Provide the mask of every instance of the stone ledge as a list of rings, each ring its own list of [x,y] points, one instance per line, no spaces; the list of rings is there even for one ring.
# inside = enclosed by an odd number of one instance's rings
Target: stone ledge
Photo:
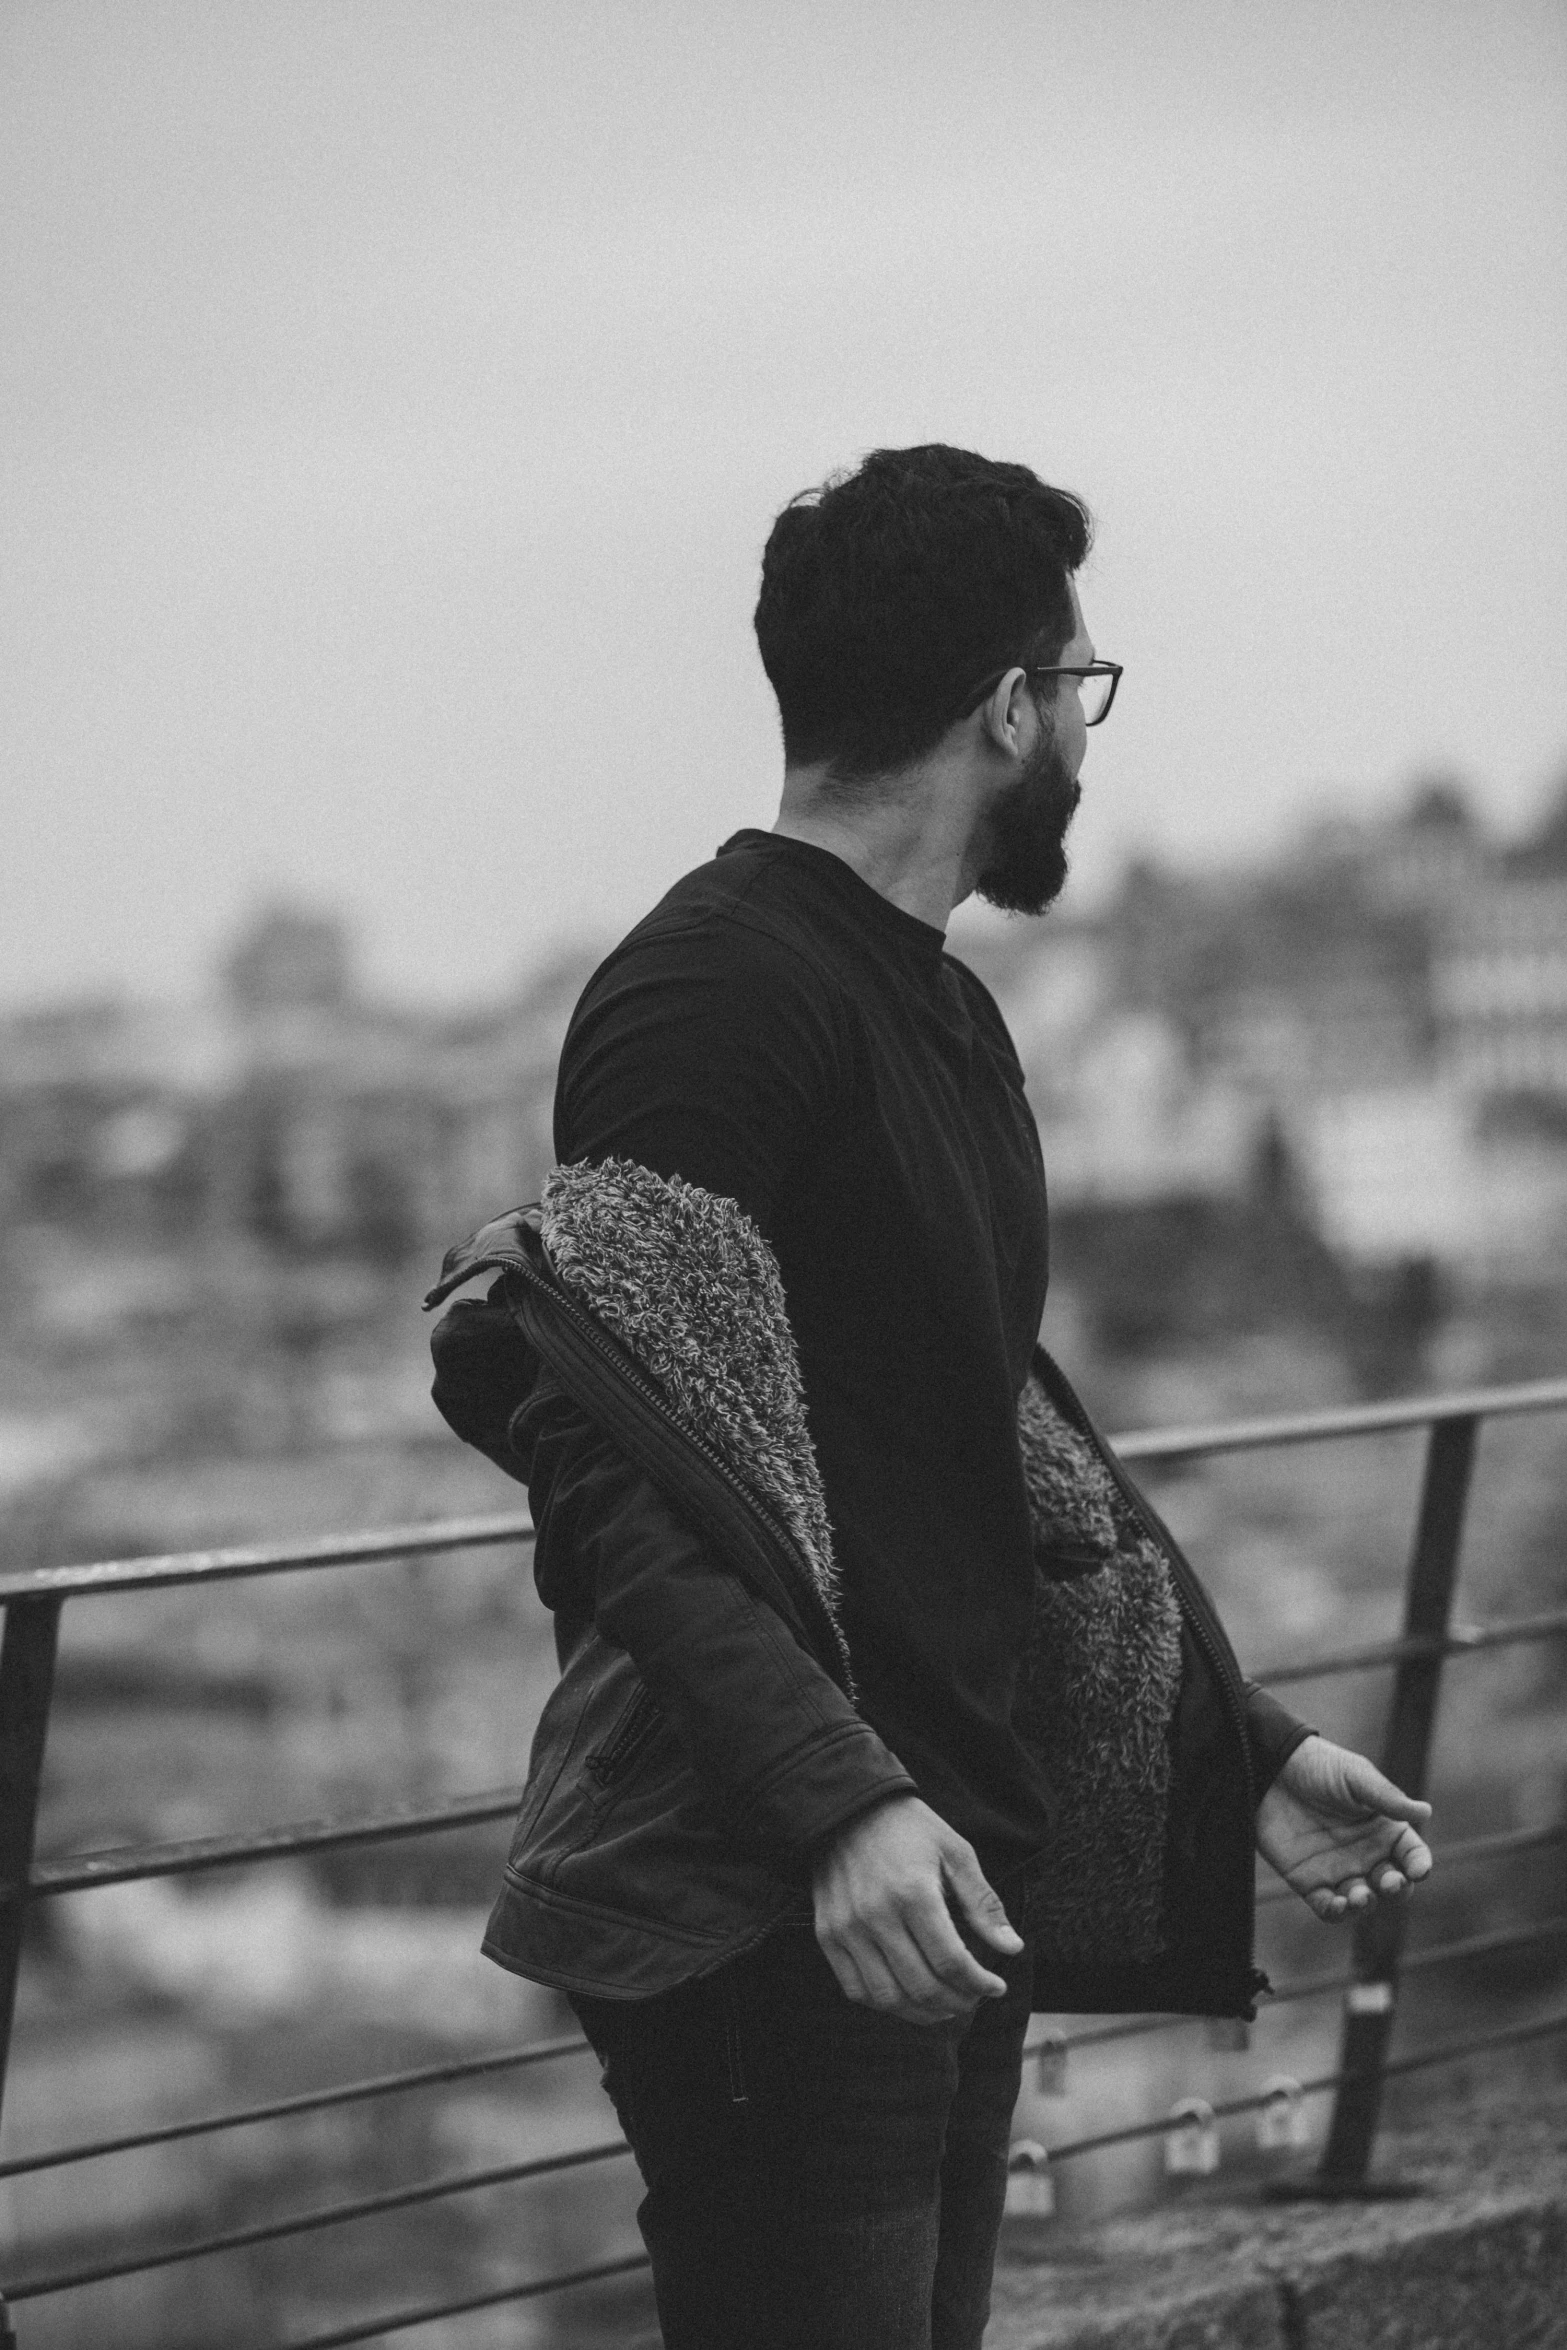
[[[998,2267],[986,2350],[1567,2350],[1567,2088],[1559,2083],[1519,2091],[1516,2102],[1444,2107],[1419,2134],[1387,2135],[1379,2148],[1378,2172],[1420,2182],[1423,2192],[1409,2201],[1343,2205],[1262,2203],[1257,2195],[1209,2182],[1158,2209],[1069,2234],[1039,2222],[1009,2222]]]

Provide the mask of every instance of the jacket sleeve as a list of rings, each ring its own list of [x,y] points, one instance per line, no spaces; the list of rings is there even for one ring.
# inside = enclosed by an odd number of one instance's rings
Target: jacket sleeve
[[[592,1618],[601,1634],[626,1650],[687,1753],[693,1770],[735,1833],[770,1848],[792,1864],[809,1863],[833,1833],[889,1797],[917,1793],[913,1780],[780,1618],[725,1569],[654,1484],[619,1451],[546,1370],[516,1421],[513,1444],[530,1462],[529,1490],[537,1532],[535,1572],[545,1604],[567,1617]]]
[[[1288,1758],[1307,1737],[1317,1733],[1276,1700],[1256,1682],[1245,1681],[1246,1722],[1254,1785],[1259,1801],[1273,1783]]]

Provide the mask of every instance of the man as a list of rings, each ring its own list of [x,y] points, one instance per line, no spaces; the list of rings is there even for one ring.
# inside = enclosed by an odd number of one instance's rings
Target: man
[[[506,1219],[450,1258],[438,1298],[485,1266],[502,1273],[487,1305],[455,1308],[438,1349],[437,1399],[456,1425],[531,1486],[540,1592],[555,1611],[563,1678],[541,1725],[512,1857],[485,1948],[502,1963],[567,1990],[595,2047],[648,2189],[640,2214],[670,2350],[767,2343],[799,2350],[977,2350],[985,2323],[1023,2034],[1031,2009],[1251,2013],[1251,1840],[1326,1920],[1402,1891],[1429,1868],[1421,1805],[1242,1682],[1204,1592],[1036,1342],[1049,1265],[1043,1164],[1016,1057],[994,1001],[943,945],[948,916],[968,895],[1036,915],[1059,893],[1089,728],[1107,714],[1119,671],[1098,659],[1073,586],[1090,538],[1082,505],[1020,467],[933,445],[880,453],[782,512],[765,549],[756,634],[783,722],[785,790],[772,832],[743,831],[669,892],[592,977],[565,1040],[556,1099],[557,1170],[538,1213]]]

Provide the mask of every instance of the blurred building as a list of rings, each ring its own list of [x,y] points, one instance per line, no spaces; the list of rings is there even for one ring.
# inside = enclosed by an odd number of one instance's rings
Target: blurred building
[[[1466,1096],[1481,1098],[1522,1092],[1567,1101],[1567,878],[1540,877],[1526,871],[1492,878],[1448,907],[1440,923],[1433,956],[1432,989],[1442,1064]]]
[[[978,957],[1018,1040],[1059,1207],[1243,1197],[1265,1140],[1291,1152],[1323,1237],[1352,1258],[1428,1255],[1481,1270],[1525,1266],[1567,1236],[1567,793],[1533,838],[1506,850],[1485,836],[1451,779],[1424,782],[1397,819],[1319,823],[1269,869],[1190,876],[1135,864],[1103,914],[1014,929]],[[346,1255],[387,1266],[433,1249],[538,1188],[549,1165],[553,1072],[568,1016],[595,954],[568,954],[511,997],[460,1017],[378,1003],[358,983],[346,928],[334,915],[287,905],[264,910],[234,943],[210,1000],[175,1010],[94,1000],[0,1022],[0,1210],[8,1223],[110,1221],[118,1231],[247,1243],[282,1256]]]
[[[1020,1045],[1058,1206],[1242,1197],[1269,1134],[1283,1138],[1324,1238],[1348,1257],[1376,1263],[1424,1255],[1489,1276],[1536,1266],[1567,1238],[1567,792],[1534,838],[1506,851],[1485,836],[1453,782],[1424,782],[1397,819],[1317,824],[1280,863],[1264,871],[1193,877],[1133,866],[1115,902],[1093,921],[1054,919],[1022,945],[1007,944],[987,968]]]
[[[390,1262],[449,1241],[487,1215],[534,1194],[550,1161],[549,1121],[554,1069],[567,1016],[593,958],[583,953],[558,962],[511,999],[469,1016],[435,1015],[374,1003],[357,988],[345,925],[320,913],[277,907],[257,918],[226,959],[221,987],[206,1003],[173,1010],[99,1001],[17,1016],[0,1025],[0,1203],[7,1223],[116,1220],[124,1231],[249,1239],[287,1251],[341,1251]]]

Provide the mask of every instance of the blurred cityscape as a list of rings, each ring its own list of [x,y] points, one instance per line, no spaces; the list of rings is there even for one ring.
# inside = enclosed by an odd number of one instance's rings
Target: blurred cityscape
[[[1418,783],[1394,820],[1322,824],[1266,868],[1193,875],[1137,863],[1099,912],[997,931],[971,952],[1013,1026],[1046,1146],[1056,1263],[1045,1334],[1118,1428],[1561,1372],[1567,1365],[1567,785],[1525,839],[1494,839],[1452,778]],[[259,910],[200,1004],[69,1003],[0,1018],[0,1505],[8,1564],[50,1563],[409,1521],[522,1501],[433,1414],[420,1297],[449,1241],[537,1189],[549,1164],[553,1068],[570,1008],[606,941],[559,957],[494,1006],[458,1017],[377,1004],[356,980],[351,935],[329,907]],[[40,1845],[44,1853],[203,1833],[517,1781],[554,1660],[522,1550],[77,1603],[67,1613]],[[571,2026],[559,2003],[484,1966],[475,1948],[505,1835],[485,1830],[207,1880],[136,1885],[38,1905],[7,2109],[8,2152]],[[443,2168],[549,2150],[602,2128],[594,2076],[578,2064],[14,2181],[3,2190],[15,2231],[42,2256],[179,2233]],[[255,2341],[635,2245],[628,2165],[507,2203],[485,2196],[344,2232],[27,2308],[27,2350],[100,2338],[173,2350],[244,2330]],[[1419,1456],[1397,1441],[1209,1463],[1160,1489],[1251,1661],[1393,1626]],[[1546,1818],[1563,1804],[1557,1650],[1501,1652],[1444,1699],[1441,1791],[1449,1834]],[[1567,1529],[1567,1455],[1554,1422],[1488,1432],[1465,1571],[1464,1611],[1484,1615],[1561,1601]],[[656,2340],[636,2280],[420,2337],[453,2345]],[[1550,1945],[1437,1994],[1528,2001],[1549,1985]],[[1551,1856],[1494,1887],[1507,1915],[1545,1913]],[[1377,1693],[1349,1683],[1335,1735],[1371,1737]],[[1311,1922],[1277,1924],[1278,1949],[1323,1951]],[[1472,1895],[1458,1882],[1430,1896],[1457,1931]],[[1072,2192],[1135,2194],[1126,2163]]]

